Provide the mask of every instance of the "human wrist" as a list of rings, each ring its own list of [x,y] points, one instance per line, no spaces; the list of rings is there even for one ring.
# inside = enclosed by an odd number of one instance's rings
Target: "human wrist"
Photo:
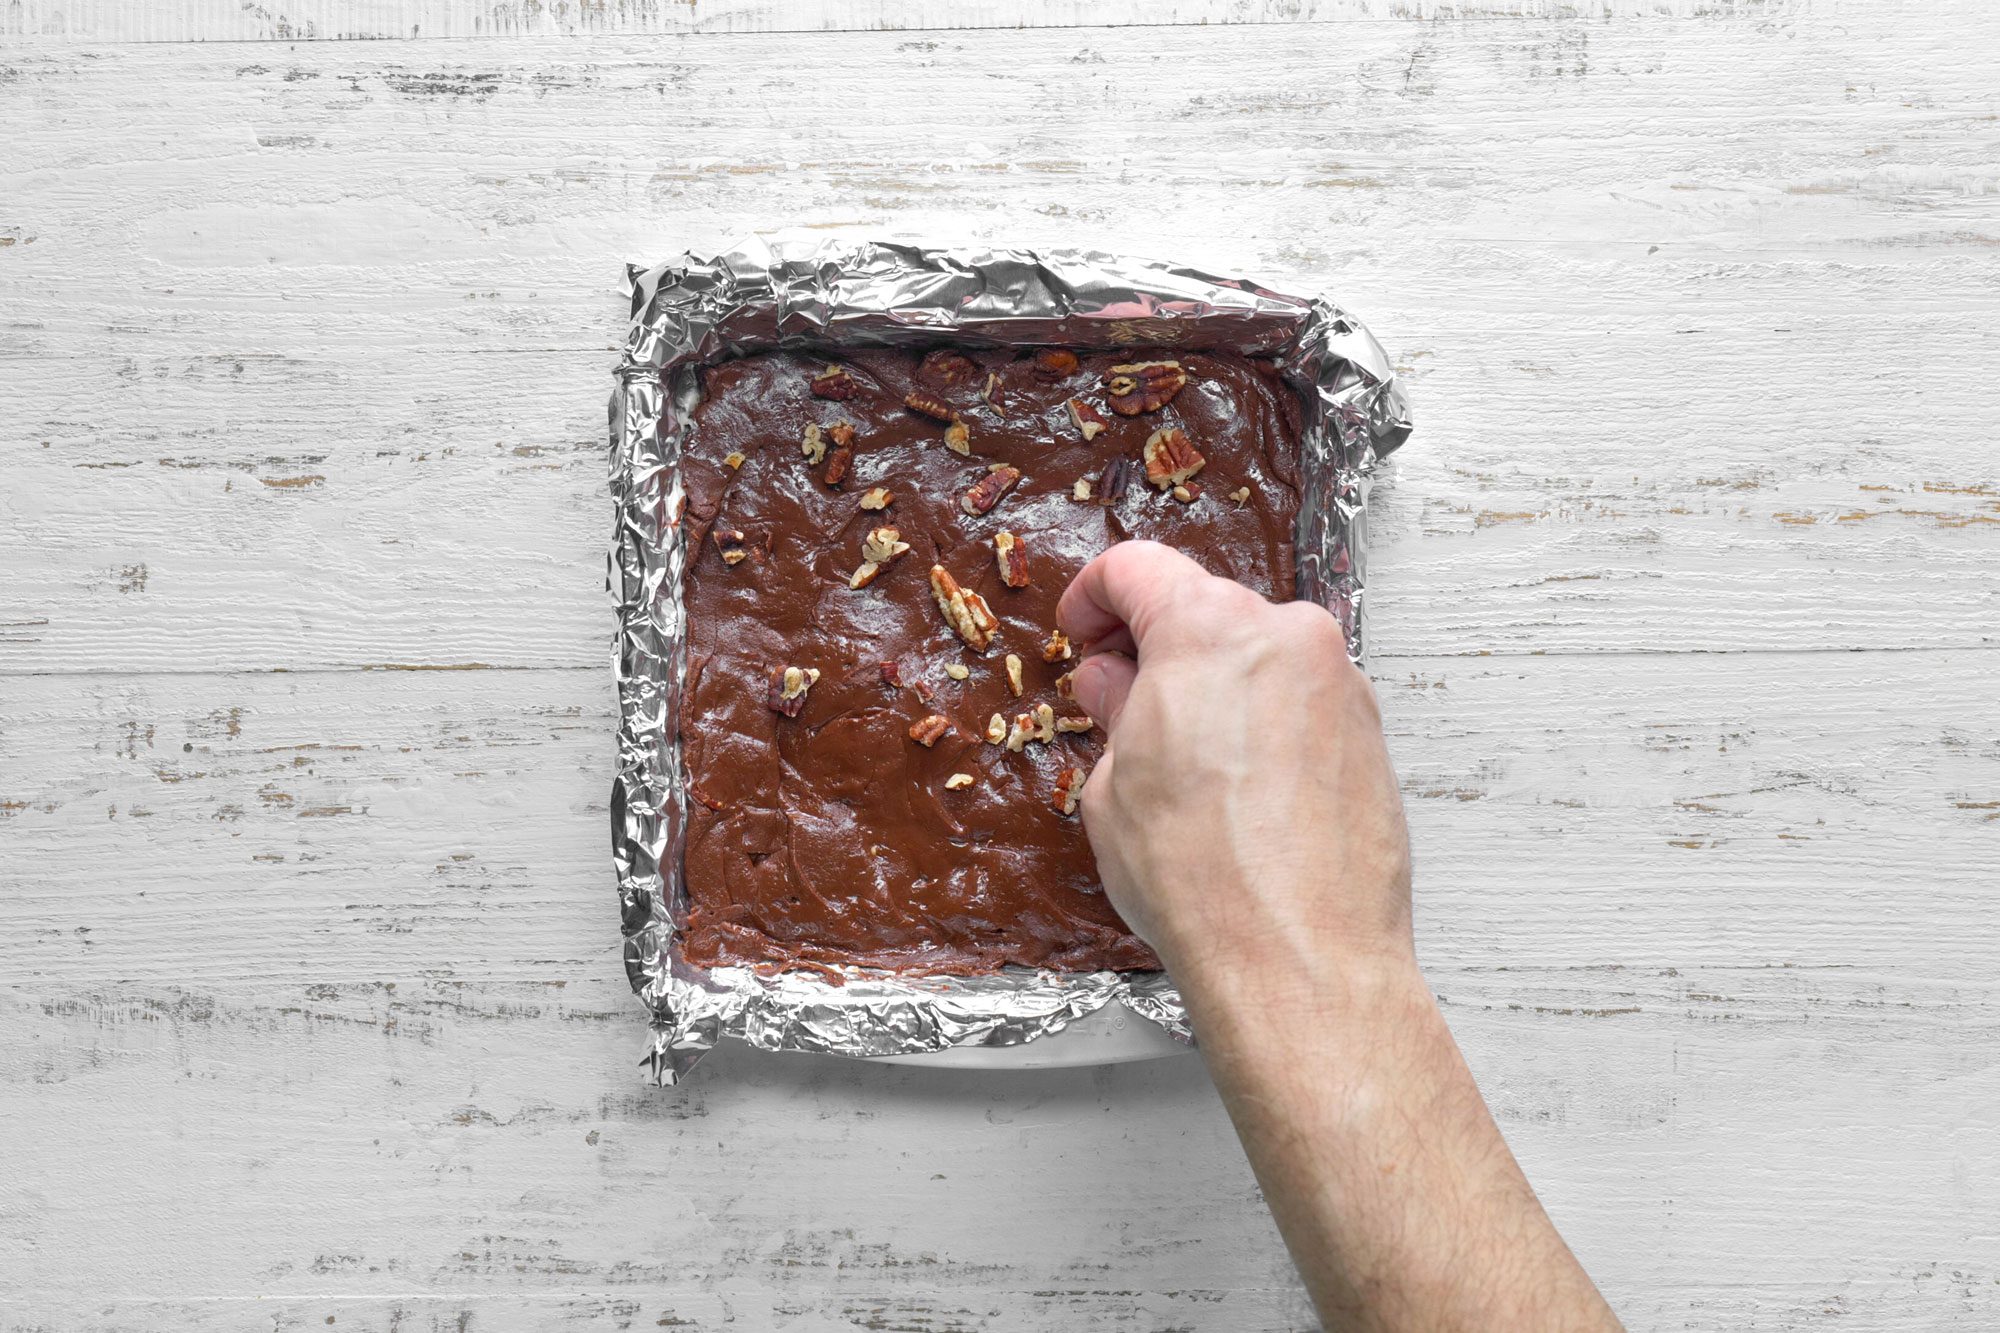
[[[1206,1014],[1212,1022],[1228,1023],[1246,1015],[1253,1023],[1268,1024],[1273,1013],[1285,1013],[1306,1021],[1343,1022],[1356,1016],[1435,1003],[1407,935],[1387,934],[1375,938],[1353,931],[1344,938],[1328,939],[1323,932],[1281,931],[1247,932],[1231,929],[1197,941],[1182,940],[1160,951],[1168,971],[1198,1017]]]

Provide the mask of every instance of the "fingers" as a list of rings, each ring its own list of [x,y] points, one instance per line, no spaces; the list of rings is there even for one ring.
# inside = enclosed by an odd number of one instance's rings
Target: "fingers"
[[[1076,700],[1108,734],[1112,734],[1138,673],[1138,666],[1130,657],[1120,652],[1098,651],[1089,656],[1074,670],[1071,686]]]
[[[1194,560],[1164,545],[1146,541],[1128,541],[1112,546],[1083,567],[1064,592],[1057,611],[1058,624],[1086,655],[1101,651],[1138,652],[1155,621],[1189,585],[1212,579]]]

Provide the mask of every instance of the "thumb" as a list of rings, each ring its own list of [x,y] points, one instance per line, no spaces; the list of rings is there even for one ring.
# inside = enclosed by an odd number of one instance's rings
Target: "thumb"
[[[1139,669],[1135,661],[1121,652],[1105,651],[1089,655],[1073,672],[1071,686],[1077,702],[1102,726],[1108,735],[1112,733],[1129,695]]]

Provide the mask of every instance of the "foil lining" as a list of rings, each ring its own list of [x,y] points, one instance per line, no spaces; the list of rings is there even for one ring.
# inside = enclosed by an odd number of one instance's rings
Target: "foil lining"
[[[644,1065],[654,1082],[674,1084],[725,1035],[758,1047],[868,1057],[1029,1042],[1115,1001],[1185,1041],[1193,1039],[1179,994],[1164,973],[1061,974],[1022,968],[987,977],[909,978],[859,975],[839,985],[817,974],[691,967],[675,947],[688,904],[681,863],[687,811],[676,727],[686,651],[679,460],[689,443],[702,365],[768,350],[940,344],[1218,349],[1275,357],[1304,406],[1296,594],[1324,605],[1342,621],[1353,657],[1362,656],[1365,514],[1371,468],[1410,433],[1406,401],[1386,353],[1358,321],[1334,305],[1172,265],[1093,253],[931,249],[852,241],[756,239],[722,253],[629,271],[631,320],[610,406],[610,481],[617,514],[607,578],[618,616],[614,660],[620,705],[611,829],[630,982],[652,1014]]]

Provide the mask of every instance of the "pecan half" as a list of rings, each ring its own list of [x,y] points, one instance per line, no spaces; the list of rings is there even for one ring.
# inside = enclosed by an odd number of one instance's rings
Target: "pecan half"
[[[858,506],[864,510],[883,510],[894,502],[894,493],[880,486],[869,489],[861,498]]]
[[[936,602],[947,623],[966,644],[982,652],[989,647],[999,628],[999,623],[986,602],[978,593],[962,588],[942,565],[932,565],[930,572],[930,581]]]
[[[730,567],[740,563],[751,554],[746,534],[738,529],[718,529],[711,530],[711,536],[723,561]]]
[[[1061,629],[1054,629],[1042,649],[1042,659],[1049,664],[1070,660],[1073,656],[1073,650],[1068,636]]]
[[[810,391],[813,396],[834,401],[847,401],[857,396],[861,390],[861,384],[845,368],[838,366],[829,366],[811,380]]]
[[[1085,442],[1090,442],[1109,425],[1108,420],[1091,405],[1078,398],[1070,398],[1067,403],[1068,412],[1073,423],[1081,434]]]
[[[969,427],[963,422],[957,421],[948,426],[944,434],[944,442],[947,448],[962,456],[971,456]]]
[[[1075,353],[1064,348],[1044,348],[1036,352],[1034,359],[1035,371],[1048,380],[1059,380],[1073,374],[1079,369],[1080,363]]]
[[[1013,532],[1003,529],[995,534],[993,540],[996,553],[996,563],[1003,583],[1010,588],[1025,588],[1030,582],[1025,546]]]
[[[960,506],[968,515],[979,516],[990,512],[1005,494],[1019,481],[1021,474],[1018,469],[1003,464],[995,466],[960,498]]]
[[[821,676],[819,669],[794,666],[773,667],[769,674],[768,707],[788,718],[796,718],[803,709],[808,692]]]
[[[801,453],[809,465],[816,465],[824,459],[826,452],[826,444],[824,434],[820,426],[809,423],[804,428],[801,443]]]
[[[1176,360],[1113,365],[1104,378],[1113,411],[1126,417],[1157,410],[1165,405],[1184,387],[1188,376]]]
[[[1060,814],[1066,817],[1076,815],[1087,776],[1082,768],[1068,767],[1059,774],[1050,805]]]
[[[855,449],[849,444],[839,444],[828,454],[823,475],[824,484],[833,489],[841,488],[851,468]]]
[[[920,363],[917,372],[918,377],[930,383],[952,386],[964,381],[977,373],[977,367],[971,360],[959,351],[949,348],[937,348],[928,353]]]
[[[931,714],[908,727],[907,733],[910,739],[927,748],[933,747],[937,742],[952,729],[948,719],[939,714]]]
[[[1147,440],[1143,451],[1147,482],[1164,491],[1185,482],[1202,470],[1206,460],[1189,441],[1184,431],[1176,426],[1155,431]]]
[[[1114,505],[1127,493],[1136,469],[1132,459],[1121,455],[1108,461],[1102,471],[1094,489],[1094,496],[1098,504],[1107,506]]]
[[[960,420],[959,414],[951,407],[933,396],[914,391],[905,395],[903,402],[906,407],[923,415],[947,424],[955,423]]]

